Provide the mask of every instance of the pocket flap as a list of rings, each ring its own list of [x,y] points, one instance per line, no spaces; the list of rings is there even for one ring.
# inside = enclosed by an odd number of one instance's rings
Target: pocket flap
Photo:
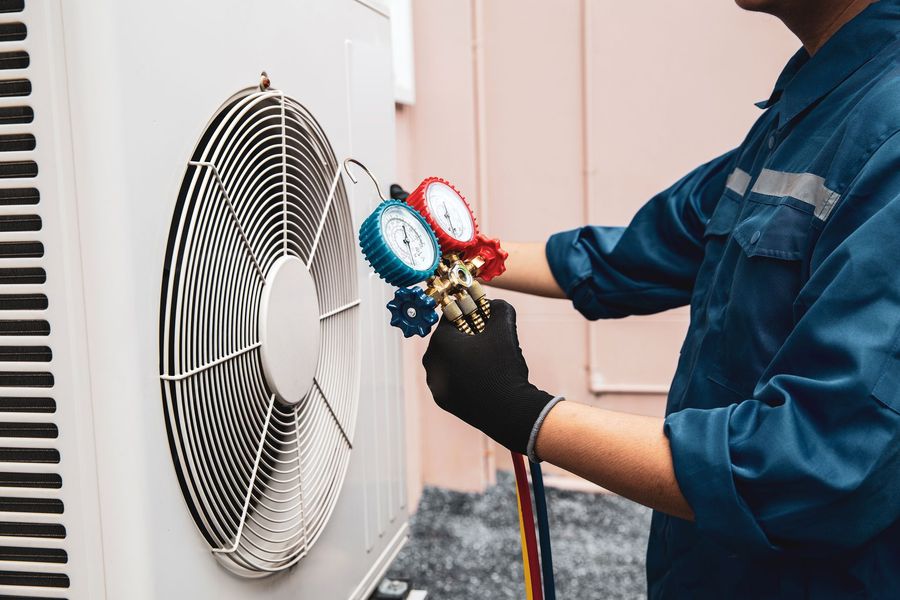
[[[801,260],[807,255],[813,219],[813,213],[786,203],[776,204],[751,203],[750,214],[735,226],[733,237],[742,248],[747,256],[763,256],[785,260]]]
[[[726,235],[731,232],[740,210],[740,202],[731,197],[733,196],[727,190],[720,199],[709,220],[704,231],[704,236],[715,235]]]
[[[900,414],[900,330],[898,330],[893,347],[892,353],[888,358],[881,374],[873,390],[872,395],[885,405]]]

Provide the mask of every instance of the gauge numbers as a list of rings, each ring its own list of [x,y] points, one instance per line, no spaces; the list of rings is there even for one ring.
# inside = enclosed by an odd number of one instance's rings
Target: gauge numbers
[[[475,227],[472,215],[464,201],[452,187],[440,182],[434,182],[429,184],[425,192],[425,200],[428,211],[434,222],[446,233],[454,239],[464,243],[473,239],[475,234]]]
[[[411,268],[422,271],[431,269],[437,257],[437,251],[431,232],[426,229],[422,221],[408,208],[404,206],[390,206],[384,210],[381,216],[381,227],[382,235],[389,248],[399,260]]]

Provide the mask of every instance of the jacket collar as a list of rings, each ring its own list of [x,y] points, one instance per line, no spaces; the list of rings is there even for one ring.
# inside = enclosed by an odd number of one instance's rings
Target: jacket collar
[[[761,108],[767,108],[779,102],[779,127],[789,122],[811,105],[831,91],[882,50],[891,42],[900,37],[900,0],[881,0],[872,4],[836,32],[812,57],[802,48],[790,59],[779,77],[769,99],[756,104]]]

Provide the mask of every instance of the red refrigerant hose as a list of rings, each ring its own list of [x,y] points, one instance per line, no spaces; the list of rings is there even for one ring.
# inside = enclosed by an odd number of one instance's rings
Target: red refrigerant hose
[[[543,600],[543,593],[541,579],[541,570],[534,525],[534,517],[530,491],[525,464],[525,457],[521,454],[511,451],[515,474],[519,506],[520,530],[522,534],[523,552],[526,574],[526,586],[528,590],[527,598],[537,600]]]

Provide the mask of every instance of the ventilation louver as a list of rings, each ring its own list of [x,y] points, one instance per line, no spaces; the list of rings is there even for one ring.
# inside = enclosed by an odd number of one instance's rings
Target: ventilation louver
[[[241,94],[221,108],[206,129],[187,168],[171,225],[162,289],[160,331],[161,382],[171,450],[183,492],[195,522],[214,553],[229,569],[246,576],[259,576],[293,566],[310,550],[328,521],[343,482],[354,435],[359,375],[359,302],[354,228],[345,190],[337,174],[339,166],[322,128],[302,105],[274,90]]]
[[[23,1],[0,0],[0,514],[0,598],[59,598],[71,584],[66,569],[68,561],[62,492],[63,481],[59,472],[60,452],[55,446],[60,433],[55,418],[57,408],[54,385],[51,325],[47,311],[50,302],[47,295],[43,235],[43,205],[41,201],[39,171],[34,155],[37,143],[34,133],[35,119],[40,119],[31,106],[30,58]]]

